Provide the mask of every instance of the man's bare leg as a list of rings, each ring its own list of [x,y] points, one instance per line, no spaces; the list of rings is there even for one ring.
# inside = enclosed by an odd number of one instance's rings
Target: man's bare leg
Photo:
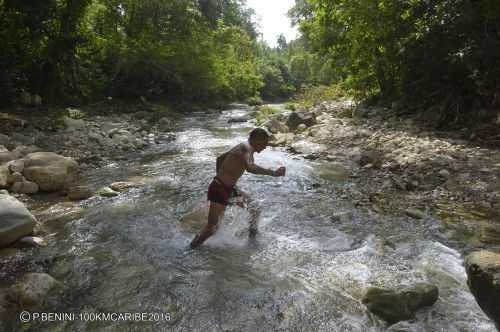
[[[191,248],[193,249],[199,246],[212,235],[216,232],[217,228],[218,222],[223,215],[225,210],[225,205],[213,202],[210,202],[208,218],[208,222],[199,234],[195,236],[190,245]]]
[[[242,204],[241,206],[246,208],[250,215],[249,224],[249,237],[255,237],[258,231],[258,223],[260,216],[261,211],[260,210],[255,202],[251,197],[249,194],[240,190],[240,193],[243,199]]]

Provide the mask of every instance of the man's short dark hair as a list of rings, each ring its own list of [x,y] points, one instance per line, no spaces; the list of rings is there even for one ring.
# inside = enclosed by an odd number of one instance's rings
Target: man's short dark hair
[[[252,140],[260,140],[269,139],[269,135],[270,136],[266,130],[262,128],[255,128],[250,132],[249,137],[249,139]]]

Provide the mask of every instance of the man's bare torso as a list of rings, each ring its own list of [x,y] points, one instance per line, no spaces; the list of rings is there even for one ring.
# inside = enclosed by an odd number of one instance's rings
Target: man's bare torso
[[[217,176],[225,185],[231,186],[235,184],[245,171],[247,166],[247,158],[253,156],[253,149],[248,142],[244,142],[237,145],[227,152],[223,154],[217,158]]]

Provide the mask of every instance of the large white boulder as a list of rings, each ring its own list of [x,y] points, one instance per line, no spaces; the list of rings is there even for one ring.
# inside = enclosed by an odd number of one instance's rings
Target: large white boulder
[[[24,175],[27,180],[37,183],[39,186],[40,191],[44,191],[49,192],[62,190],[70,182],[75,178],[78,172],[78,163],[71,158],[62,156],[51,152],[37,152],[26,155],[24,159]]]
[[[0,247],[5,246],[13,242],[22,237],[32,233],[33,229],[36,224],[36,219],[26,208],[22,203],[15,198],[7,194],[0,194]]]
[[[468,284],[471,291],[475,297],[479,305],[488,316],[495,321],[497,328],[500,327],[500,253],[493,252],[484,250],[480,250],[472,253],[467,256],[465,260],[465,266],[468,277]]]

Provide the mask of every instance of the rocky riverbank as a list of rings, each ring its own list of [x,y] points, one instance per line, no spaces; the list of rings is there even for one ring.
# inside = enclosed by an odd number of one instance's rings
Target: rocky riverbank
[[[0,112],[0,218],[3,222],[0,226],[0,247],[11,246],[0,250],[0,257],[4,263],[0,273],[7,284],[25,271],[34,270],[29,258],[30,250],[17,250],[11,247],[21,248],[44,246],[47,242],[42,238],[48,235],[41,222],[47,219],[74,219],[83,210],[71,202],[89,198],[93,196],[113,196],[135,185],[122,182],[111,184],[112,189],[105,186],[96,192],[93,188],[85,188],[78,186],[82,174],[94,168],[101,167],[116,160],[124,160],[140,151],[172,139],[177,113],[162,105],[143,102],[139,104],[128,104],[112,101],[106,101],[99,104],[79,109],[74,108],[58,109],[44,109],[39,105],[29,108],[10,109]],[[65,206],[55,215],[51,215],[50,208],[53,204]]]
[[[311,160],[329,160],[333,166],[342,168],[349,185],[339,188],[339,198],[353,202],[361,208],[368,209],[375,213],[422,218],[434,218],[442,221],[449,232],[449,238],[465,243],[469,249],[485,246],[500,246],[500,227],[498,211],[500,207],[500,180],[498,176],[500,168],[500,155],[497,148],[484,147],[467,128],[457,131],[438,131],[410,117],[402,117],[395,112],[387,109],[354,107],[349,101],[341,102],[325,102],[308,110],[286,111],[272,115],[264,124],[273,134],[273,144],[285,146],[291,151]]]
[[[49,110],[20,109],[15,111],[0,112],[0,144],[4,153],[9,150],[10,155],[2,157],[1,161],[6,163],[8,157],[15,159],[23,156],[27,153],[41,151],[53,152],[68,157],[73,157],[82,169],[102,165],[107,163],[111,160],[123,158],[124,152],[133,152],[155,144],[164,139],[168,139],[168,132],[175,126],[175,119],[179,115],[165,106],[146,103],[134,104],[125,104],[117,102],[105,102],[101,104],[79,109],[72,108]]]
[[[310,109],[290,110],[273,114],[263,123],[273,134],[273,144],[286,147],[290,151],[308,159],[329,161],[335,177],[345,178],[348,185],[337,188],[340,199],[349,201],[371,213],[418,219],[431,218],[442,224],[445,230],[446,241],[452,241],[463,253],[474,252],[467,258],[466,265],[470,288],[484,311],[499,325],[497,288],[498,275],[498,252],[500,248],[500,180],[498,176],[500,168],[500,154],[497,147],[486,146],[492,141],[482,139],[468,128],[452,131],[439,131],[415,117],[402,117],[397,112],[388,109],[355,107],[349,101],[341,102],[324,102]],[[374,311],[388,321],[397,319],[391,316],[395,311],[375,301]],[[487,257],[491,260],[485,263],[475,257]],[[342,215],[332,217],[332,221],[342,221]],[[392,305],[398,301],[390,300]]]

